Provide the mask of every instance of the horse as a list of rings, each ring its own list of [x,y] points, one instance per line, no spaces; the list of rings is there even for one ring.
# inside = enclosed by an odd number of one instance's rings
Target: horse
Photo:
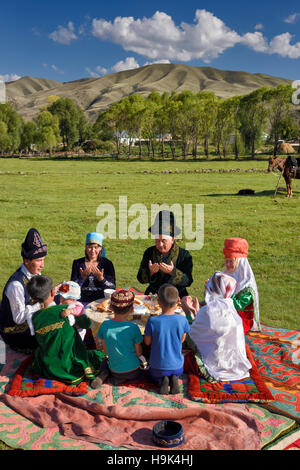
[[[287,197],[291,198],[293,194],[292,193],[292,179],[300,179],[300,159],[296,158],[298,165],[297,167],[292,167],[290,163],[289,158],[281,157],[272,157],[269,159],[268,172],[270,172],[277,167],[280,170],[285,180],[287,191]]]

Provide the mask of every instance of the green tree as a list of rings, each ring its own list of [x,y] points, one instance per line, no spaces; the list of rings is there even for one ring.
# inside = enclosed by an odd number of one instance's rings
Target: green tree
[[[71,98],[59,98],[52,103],[48,108],[48,111],[52,114],[58,117],[59,127],[63,143],[65,147],[72,148],[77,141],[81,142],[88,138],[91,128],[88,124],[83,112],[75,103]]]
[[[32,145],[36,143],[37,135],[37,127],[36,122],[32,120],[27,122],[23,124],[21,135],[20,149],[25,151],[26,152],[30,152]]]
[[[59,128],[59,121],[58,116],[52,114],[48,111],[42,111],[38,116],[36,120],[37,129],[36,136],[36,143],[38,148],[43,151],[49,151],[52,153],[53,148],[57,146],[61,139]]]
[[[18,150],[21,140],[22,120],[18,113],[15,111],[10,103],[2,103],[0,106],[0,120],[6,124],[7,128],[7,134],[10,140],[10,146],[9,150],[14,151]]]
[[[218,99],[214,93],[209,91],[203,91],[198,94],[199,101],[199,105],[201,108],[200,136],[203,138],[204,144],[204,153],[208,159],[209,153],[209,142],[211,138],[214,134],[216,122],[217,106]]]
[[[11,149],[12,145],[12,141],[11,138],[8,133],[8,127],[6,123],[2,121],[0,121],[0,152],[3,153],[7,152]]]
[[[244,139],[245,147],[249,149],[253,158],[255,157],[255,148],[260,139],[263,132],[266,128],[267,118],[267,110],[264,97],[268,91],[268,87],[263,87],[240,98],[240,109],[239,116],[241,124],[241,133]]]
[[[156,130],[155,125],[155,115],[157,110],[158,104],[148,96],[145,100],[145,106],[143,114],[142,127],[141,136],[146,142],[148,150],[148,155],[149,157],[152,150],[152,158],[154,158],[154,152],[155,154],[154,146],[155,134]]]
[[[278,142],[282,133],[283,122],[291,116],[292,111],[293,107],[292,100],[292,95],[294,91],[291,85],[281,84],[277,88],[271,89],[265,92],[264,97],[267,107],[270,126],[270,134],[274,141],[273,154],[276,157],[278,150]]]

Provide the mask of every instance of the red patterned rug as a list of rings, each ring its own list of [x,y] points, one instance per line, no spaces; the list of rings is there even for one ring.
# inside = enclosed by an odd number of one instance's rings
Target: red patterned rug
[[[249,332],[246,336],[246,340],[251,350],[260,374],[273,396],[275,400],[266,406],[271,412],[282,414],[300,422],[300,332],[296,330],[290,330],[262,325],[262,332]]]
[[[8,394],[9,396],[30,397],[46,394],[53,394],[63,392],[75,395],[81,395],[87,393],[88,389],[87,383],[83,381],[76,385],[67,385],[59,381],[40,377],[32,373],[31,368],[34,355],[30,355],[23,361],[17,370],[12,381]]]
[[[193,352],[188,353],[185,357],[185,370],[188,374],[189,381],[188,384],[188,392],[191,398],[196,401],[206,403],[245,402],[264,403],[268,403],[274,400],[272,395],[258,371],[257,367],[250,349],[246,343],[246,348],[247,356],[252,366],[250,373],[250,377],[239,381],[223,381],[212,383],[207,382],[205,378],[201,377],[199,368],[195,360]]]

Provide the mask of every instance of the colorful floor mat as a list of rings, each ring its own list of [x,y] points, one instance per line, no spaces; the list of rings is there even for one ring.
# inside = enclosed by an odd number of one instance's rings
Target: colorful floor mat
[[[269,450],[282,440],[291,435],[296,438],[292,442],[288,441],[288,445],[297,443],[299,437],[296,431],[292,430],[295,425],[294,417],[299,412],[293,403],[299,400],[297,393],[293,394],[297,377],[299,377],[296,355],[299,350],[299,332],[271,328],[263,326],[263,333],[251,333],[247,339],[254,357],[259,359],[259,370],[276,398],[275,406],[279,409],[279,413],[267,409],[263,406],[250,403],[244,404],[225,404],[211,405],[193,402],[193,406],[197,406],[206,411],[212,407],[217,409],[229,405],[236,411],[240,407],[246,406],[256,421],[261,434],[262,448]],[[18,413],[10,406],[1,399],[3,397],[20,400],[36,400],[40,397],[29,398],[8,397],[7,392],[17,369],[24,360],[24,356],[7,349],[5,356],[5,365],[0,367],[0,440],[13,447],[25,449],[44,449],[97,450],[104,449],[113,450],[124,449],[124,446],[114,445],[104,442],[90,442],[83,436],[62,435],[62,429],[58,426],[42,427]],[[177,408],[181,409],[185,405],[184,392],[187,386],[187,381],[185,377],[181,384],[181,392],[178,396],[162,398],[153,391],[149,392],[147,400],[143,401],[137,390],[132,394],[133,389],[129,387],[110,387],[110,399],[112,404],[123,403],[125,411],[133,405],[140,406],[146,410],[151,405],[152,397],[156,397],[160,402],[160,410],[173,408],[173,419]],[[276,379],[276,389],[273,382],[268,381],[268,373],[280,370],[279,377],[283,374],[283,367],[287,368],[285,378],[289,387],[289,395],[295,399],[289,398],[288,403],[280,401],[282,390],[277,386],[279,381],[282,387],[286,386],[285,381],[274,374]],[[96,391],[89,389],[86,395],[92,406],[103,406],[105,395],[102,390]],[[63,393],[57,395],[77,401],[82,397],[69,397]],[[293,373],[289,373],[289,368],[286,364],[291,364]],[[108,393],[109,389],[107,385],[104,390]],[[288,405],[288,414],[284,413]],[[46,400],[46,395],[40,398]],[[49,398],[55,396],[49,394]],[[291,377],[295,379],[293,383]]]
[[[300,429],[298,428],[299,429],[295,429],[276,440],[276,442],[266,446],[263,450],[300,450]]]
[[[76,395],[81,395],[87,393],[88,389],[87,383],[83,381],[76,385],[67,385],[59,381],[38,376],[32,372],[31,367],[34,355],[30,355],[24,360],[16,371],[9,389],[8,394],[12,396],[29,397],[45,394],[52,394],[64,392]]]
[[[268,403],[273,401],[274,399],[258,371],[249,346],[246,343],[246,348],[247,356],[252,366],[250,373],[250,377],[241,380],[229,381],[223,381],[210,383],[200,376],[190,373],[188,374],[189,380],[188,391],[192,399],[199,402],[208,403],[220,403],[233,402],[246,403],[250,402],[259,403]]]
[[[287,416],[300,422],[300,332],[295,330],[288,330],[280,328],[273,328],[262,324],[262,332],[250,332],[246,337],[246,341],[250,348],[257,365],[258,370],[273,396],[275,401],[266,405],[268,409],[277,413]]]

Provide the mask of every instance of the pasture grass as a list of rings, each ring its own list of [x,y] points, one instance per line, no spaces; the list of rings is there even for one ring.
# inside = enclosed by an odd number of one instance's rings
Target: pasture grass
[[[247,159],[236,161],[230,158],[223,161],[199,159],[195,161],[156,161],[88,159],[0,159],[0,198],[1,210],[0,233],[0,290],[21,262],[20,247],[30,226],[37,228],[48,248],[44,272],[56,282],[69,279],[73,259],[83,256],[86,232],[96,231],[100,217],[96,215],[97,206],[104,203],[112,204],[115,208],[118,221],[119,196],[127,196],[128,209],[132,204],[143,203],[149,211],[149,226],[151,204],[194,204],[204,204],[204,245],[202,249],[191,252],[194,264],[194,281],[189,290],[189,294],[203,298],[204,282],[216,270],[223,269],[224,263],[222,251],[225,238],[236,236],[246,238],[250,244],[249,260],[256,277],[260,299],[260,310],[261,322],[276,327],[299,329],[300,259],[300,185],[298,180],[293,182],[294,198],[286,199],[284,191],[279,191],[275,200],[273,196],[279,175],[267,173],[267,156],[256,160]],[[151,239],[119,238],[117,229],[117,240],[107,239],[105,243],[108,258],[114,263],[117,277],[117,287],[132,285],[142,290],[146,287],[138,283],[136,276],[144,250],[153,243]],[[238,190],[248,188],[255,190],[254,196],[236,196]],[[187,239],[178,242],[184,248]],[[195,209],[193,215],[193,229],[195,226]],[[285,187],[283,178],[279,186]],[[128,224],[134,218],[128,217]]]

